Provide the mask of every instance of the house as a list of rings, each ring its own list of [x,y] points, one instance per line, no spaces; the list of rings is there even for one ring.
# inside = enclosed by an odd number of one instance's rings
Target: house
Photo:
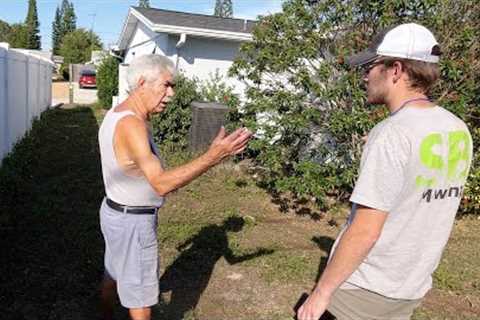
[[[227,84],[235,88],[236,93],[243,93],[244,85],[240,81],[226,77],[228,71],[238,53],[241,44],[252,40],[252,31],[256,21],[180,12],[149,8],[131,7],[126,18],[118,43],[117,48],[124,59],[120,72],[119,87],[119,102],[126,98],[125,66],[136,56],[153,53],[167,56],[174,62],[178,70],[182,71],[189,78],[196,77],[201,80],[208,80],[217,72],[225,78]]]
[[[98,67],[108,55],[108,51],[102,50],[92,50],[91,55],[91,60],[85,64],[90,64],[96,66],[94,67]]]

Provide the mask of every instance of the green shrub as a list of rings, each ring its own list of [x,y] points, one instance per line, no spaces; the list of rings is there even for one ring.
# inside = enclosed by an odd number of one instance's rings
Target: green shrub
[[[185,150],[188,145],[188,134],[191,124],[192,118],[191,105],[192,101],[198,101],[200,96],[197,90],[197,81],[186,78],[184,75],[178,74],[175,80],[176,84],[174,97],[168,104],[165,110],[152,118],[153,135],[156,143],[163,148],[171,150]]]
[[[396,24],[408,22],[418,22],[432,29],[437,36],[443,51],[441,67],[443,80],[433,89],[432,96],[438,103],[452,111],[467,122],[474,136],[474,144],[480,141],[478,127],[479,84],[480,2],[440,0],[419,0],[409,1],[397,0],[367,1],[359,0],[337,1],[288,0],[283,3],[283,12],[261,18],[253,32],[253,41],[243,44],[240,55],[230,70],[231,74],[248,81],[247,96],[248,102],[239,121],[256,130],[258,138],[250,144],[250,153],[265,185],[275,191],[288,191],[299,197],[314,197],[322,207],[326,205],[326,195],[344,198],[351,192],[356,176],[362,148],[362,137],[386,115],[385,108],[366,109],[365,94],[361,84],[361,75],[348,69],[344,63],[344,57],[365,48],[374,34],[380,29]],[[463,211],[474,212],[480,196],[480,158],[475,156],[472,172],[466,191]],[[258,121],[259,114],[270,115],[270,121]]]
[[[119,62],[114,56],[110,56],[105,58],[101,64],[98,68],[96,76],[97,90],[97,95],[99,102],[103,108],[108,109],[112,106],[112,97],[118,95],[118,76]]]
[[[204,102],[215,102],[220,103],[225,105],[231,109],[237,109],[239,106],[239,99],[237,95],[233,93],[233,88],[227,85],[222,77],[217,70],[215,74],[211,74],[209,79],[200,83],[199,88],[200,99]]]
[[[185,151],[188,146],[188,136],[191,125],[192,117],[191,103],[194,101],[207,102],[216,102],[224,104],[232,110],[238,109],[239,99],[233,92],[232,88],[225,83],[220,75],[217,73],[208,80],[202,82],[195,78],[190,80],[180,73],[177,77],[176,82],[175,95],[172,101],[168,105],[165,111],[156,116],[152,119],[153,133],[155,140],[163,150],[169,153],[176,151]]]

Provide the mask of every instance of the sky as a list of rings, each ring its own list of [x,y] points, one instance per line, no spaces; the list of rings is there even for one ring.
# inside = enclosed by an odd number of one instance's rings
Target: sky
[[[77,28],[91,29],[100,36],[105,47],[117,43],[129,7],[138,5],[138,0],[69,0],[73,3],[77,19]],[[281,4],[283,0],[232,0],[234,18],[254,19],[259,15],[265,15],[281,11]],[[153,8],[203,14],[213,14],[215,4],[215,0],[150,0],[150,6]],[[62,0],[36,0],[40,26],[40,32],[42,44],[42,50],[51,50],[51,41],[52,24],[57,6],[61,4]],[[28,0],[0,0],[0,19],[8,23],[15,23],[24,22],[28,8]]]

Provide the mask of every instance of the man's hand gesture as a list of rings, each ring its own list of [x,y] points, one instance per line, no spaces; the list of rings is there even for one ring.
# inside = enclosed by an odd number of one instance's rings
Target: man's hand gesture
[[[222,126],[217,135],[211,144],[207,152],[216,160],[216,164],[226,157],[238,154],[244,151],[252,135],[252,133],[246,128],[240,128],[236,130],[231,134],[227,135],[223,126]]]

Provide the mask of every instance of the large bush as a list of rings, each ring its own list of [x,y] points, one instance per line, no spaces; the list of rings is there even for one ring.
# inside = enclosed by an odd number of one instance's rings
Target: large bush
[[[91,31],[88,31],[84,29],[77,29],[72,32],[68,33],[63,37],[59,50],[59,54],[64,57],[64,64],[66,65],[70,64],[85,63],[91,59],[91,54],[92,50],[98,50],[102,49],[102,43],[98,35]]]
[[[345,56],[366,47],[374,34],[384,27],[407,22],[420,22],[435,31],[444,53],[441,64],[442,79],[433,90],[432,98],[464,119],[469,125],[474,136],[474,144],[479,142],[478,118],[479,92],[479,38],[480,5],[477,1],[431,0],[418,1],[389,0],[377,1],[349,0],[345,1],[325,0],[289,0],[283,3],[283,12],[261,18],[253,33],[253,41],[242,46],[240,58],[233,65],[231,73],[246,81],[249,85],[247,92],[248,102],[245,106],[241,122],[256,130],[260,138],[251,143],[251,152],[267,186],[276,191],[288,191],[299,197],[313,197],[323,207],[327,195],[343,198],[349,195],[355,180],[362,147],[362,137],[386,114],[384,109],[366,107],[364,91],[361,86],[360,74],[347,69],[344,63]],[[471,213],[478,207],[480,191],[479,156],[475,160],[465,197],[463,209]]]
[[[109,109],[112,104],[112,97],[118,95],[118,77],[119,63],[117,59],[113,56],[109,56],[103,60],[101,64],[98,68],[96,76],[97,89],[97,95],[99,102],[103,108]]]
[[[152,119],[153,134],[156,142],[163,148],[172,148],[176,150],[185,150],[188,145],[188,134],[190,127],[192,118],[191,105],[192,101],[198,101],[199,97],[197,90],[197,81],[189,79],[179,73],[175,80],[176,84],[175,91],[175,95],[164,111],[156,116]]]
[[[191,104],[193,101],[206,102],[216,102],[224,104],[232,110],[236,110],[239,103],[239,98],[233,93],[233,89],[227,85],[219,74],[215,73],[207,81],[200,81],[196,78],[190,79],[181,74],[176,77],[176,81],[175,95],[173,99],[167,106],[166,110],[152,119],[153,128],[153,132],[156,142],[165,150],[169,151],[173,150],[180,151],[186,150],[188,146],[188,140],[192,119],[192,111]]]

